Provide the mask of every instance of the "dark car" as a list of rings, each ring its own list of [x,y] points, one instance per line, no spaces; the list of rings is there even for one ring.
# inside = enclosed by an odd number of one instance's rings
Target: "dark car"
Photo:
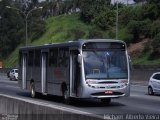
[[[10,75],[10,70],[8,70],[7,72],[7,76],[9,79]]]

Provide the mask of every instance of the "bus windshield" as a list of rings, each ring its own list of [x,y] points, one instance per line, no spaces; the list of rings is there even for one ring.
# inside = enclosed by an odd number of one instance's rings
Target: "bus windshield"
[[[127,59],[125,51],[119,50],[112,50],[108,51],[110,50],[97,51],[91,50],[89,51],[83,51],[84,65],[85,75],[86,79],[127,79],[128,75],[127,64]]]

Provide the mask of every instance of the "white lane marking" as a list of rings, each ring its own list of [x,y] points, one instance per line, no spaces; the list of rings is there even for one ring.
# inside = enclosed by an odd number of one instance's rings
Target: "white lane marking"
[[[11,81],[7,79],[8,80],[3,80],[5,79],[1,80],[0,79],[0,83],[17,83],[18,85],[18,81]]]
[[[21,87],[15,86],[7,85],[4,87],[12,88],[16,88],[16,89]]]
[[[136,97],[140,98],[153,100],[158,101],[160,101],[160,96],[153,96],[145,94],[146,95],[140,95],[132,93],[130,96],[132,97]]]
[[[132,85],[131,83],[131,86],[140,87],[147,87],[147,85]]]
[[[92,117],[102,118],[102,116],[96,115],[92,113],[86,112],[79,110],[78,110],[71,108],[64,107],[59,105],[55,105],[47,103],[37,101],[33,100],[32,100],[21,98],[16,97],[3,94],[0,94],[0,96],[6,97],[19,100],[22,101],[23,101],[34,104],[43,106],[53,108],[60,110],[62,110],[68,112],[79,114],[84,114],[88,115]]]

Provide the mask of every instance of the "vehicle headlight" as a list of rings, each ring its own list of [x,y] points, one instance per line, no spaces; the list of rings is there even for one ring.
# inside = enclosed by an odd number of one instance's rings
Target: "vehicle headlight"
[[[87,80],[86,83],[89,84],[96,84],[97,82],[93,80]]]
[[[126,85],[130,82],[127,80],[123,80],[119,83],[122,83]]]

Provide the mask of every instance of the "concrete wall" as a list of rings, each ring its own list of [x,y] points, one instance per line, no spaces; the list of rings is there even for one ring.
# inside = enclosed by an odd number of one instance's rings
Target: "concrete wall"
[[[154,72],[160,72],[160,70],[152,70],[138,69],[133,69],[131,72],[131,80],[138,81],[148,81],[151,76]]]
[[[137,65],[133,66],[133,69],[131,71],[131,80],[140,81],[148,81],[151,75],[155,72],[160,72],[160,66],[155,66],[151,65],[153,66],[146,65],[148,66],[142,65]]]
[[[31,100],[26,100],[24,101],[23,99],[9,96],[5,95],[0,95],[0,120],[38,120],[101,120],[103,119],[95,115],[91,115],[91,114],[74,110],[72,111],[69,107],[67,110],[62,107],[54,105],[47,104],[47,103],[45,104],[41,102],[35,102]]]
[[[134,65],[133,67],[132,65],[131,76],[131,80],[142,81],[146,81],[147,80],[148,81],[150,77],[152,74],[152,73],[156,72],[160,72],[160,66],[154,65]],[[0,68],[0,73],[8,73],[6,72],[12,69],[10,68]]]

